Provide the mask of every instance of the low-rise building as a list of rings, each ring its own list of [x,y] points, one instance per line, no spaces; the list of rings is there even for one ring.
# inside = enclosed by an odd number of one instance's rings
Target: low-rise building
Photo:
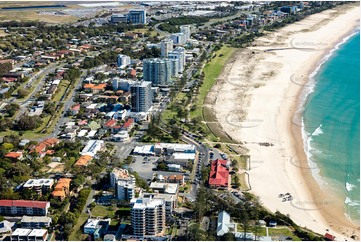
[[[217,188],[219,187],[228,188],[229,172],[228,168],[227,167],[227,161],[225,160],[217,160],[211,162],[211,168],[208,182],[211,188]]]
[[[29,229],[23,229],[17,228],[11,235],[11,241],[28,241],[28,236],[31,232],[33,230]]]
[[[182,170],[182,166],[177,164],[169,164],[168,165],[167,164],[168,168],[169,171],[173,171],[180,172]]]
[[[154,191],[158,191],[160,193],[170,194],[174,194],[174,195],[178,194],[178,184],[174,183],[169,183],[157,182],[153,182],[150,184],[150,188]]]
[[[88,155],[94,157],[97,152],[103,150],[105,146],[104,141],[100,140],[89,140],[87,144],[80,153],[82,155]]]
[[[46,241],[47,239],[48,231],[44,229],[33,229],[28,236],[28,241]]]
[[[52,220],[50,217],[42,216],[31,217],[29,216],[23,216],[22,220],[21,221],[21,227],[24,228],[39,228],[50,227]]]
[[[129,135],[127,131],[121,131],[116,134],[112,136],[112,140],[115,142],[125,142],[129,140]]]
[[[0,222],[0,235],[2,234],[11,233],[14,227],[16,227],[15,224],[17,223],[13,222],[10,222],[6,220],[4,220]]]
[[[50,207],[50,202],[41,201],[21,200],[0,200],[0,214],[5,215],[31,215],[42,216],[46,216]]]
[[[63,200],[66,196],[69,196],[70,192],[70,185],[71,179],[69,178],[60,178],[58,181],[58,182],[55,187],[53,193],[52,191],[52,196],[61,199],[59,200]]]
[[[22,160],[23,158],[23,153],[22,151],[19,151],[15,152],[8,152],[5,156],[5,158],[8,158],[16,160]]]
[[[92,156],[88,155],[82,155],[77,161],[74,165],[75,166],[87,166],[89,163],[93,158]]]
[[[53,179],[29,179],[23,186],[24,189],[30,189],[35,191],[40,194],[45,194],[51,191],[52,187],[53,187],[54,181]]]
[[[110,218],[102,220],[89,218],[84,226],[83,231],[84,234],[90,234],[94,236],[94,239],[98,239],[104,234],[107,232],[111,219]]]
[[[225,211],[223,211],[218,214],[217,227],[217,236],[222,236],[227,233],[230,232],[235,232],[236,230],[236,224],[230,222],[230,215]]]

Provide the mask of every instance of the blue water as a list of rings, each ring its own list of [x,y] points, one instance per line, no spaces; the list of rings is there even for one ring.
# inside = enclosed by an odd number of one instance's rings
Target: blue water
[[[307,97],[304,109],[303,117],[305,138],[307,135],[306,146],[309,160],[317,164],[318,169],[314,171],[315,175],[320,177],[330,185],[330,182],[336,189],[336,190],[345,201],[345,214],[355,222],[359,222],[360,216],[360,33],[358,32],[336,48],[332,53],[328,60],[323,63],[318,71],[314,76],[315,85],[312,92]]]

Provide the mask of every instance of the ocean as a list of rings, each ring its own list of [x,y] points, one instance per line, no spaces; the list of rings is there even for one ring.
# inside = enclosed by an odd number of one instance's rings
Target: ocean
[[[358,224],[360,220],[360,32],[358,29],[354,34],[345,39],[332,50],[325,60],[311,76],[312,80],[312,87],[309,87],[309,93],[305,100],[302,120],[303,124],[303,137],[305,144],[305,149],[310,167],[316,180],[320,183],[321,187],[324,186],[337,192],[345,200],[345,215]]]

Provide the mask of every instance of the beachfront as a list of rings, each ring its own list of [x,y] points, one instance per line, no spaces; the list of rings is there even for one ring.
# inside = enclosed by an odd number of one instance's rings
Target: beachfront
[[[210,92],[216,100],[213,110],[221,126],[232,138],[244,142],[246,147],[250,150],[252,168],[249,172],[251,178],[252,192],[259,196],[264,205],[273,211],[277,210],[288,215],[298,224],[321,234],[328,232],[334,234],[338,240],[350,239],[353,234],[359,235],[359,226],[354,224],[344,216],[343,199],[335,196],[333,191],[323,191],[313,177],[312,172],[316,170],[309,167],[304,149],[301,131],[302,123],[298,115],[298,111],[304,91],[308,86],[308,77],[320,63],[326,54],[354,30],[359,23],[360,8],[355,6],[347,5],[310,16],[303,20],[281,29],[257,40],[254,46],[237,52],[236,60],[228,64],[225,81],[214,86],[219,92]],[[283,199],[286,192],[291,195],[293,199]],[[271,146],[264,146],[259,143],[269,143]],[[228,95],[219,95],[224,93]]]

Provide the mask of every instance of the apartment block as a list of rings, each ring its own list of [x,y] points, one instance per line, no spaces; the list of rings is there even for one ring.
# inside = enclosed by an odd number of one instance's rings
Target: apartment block
[[[110,185],[115,188],[116,198],[119,200],[128,200],[128,201],[134,198],[135,194],[134,190],[135,188],[135,178],[134,176],[129,174],[128,170],[124,169],[114,168],[110,175]]]
[[[135,199],[134,197],[131,201],[132,210],[131,208],[131,225],[133,229],[133,234],[135,237],[142,238],[154,236],[160,236],[164,235],[165,229],[165,216],[166,218],[165,204],[164,200],[160,199],[146,198],[141,198]]]
[[[33,228],[31,229],[39,228],[50,227],[52,220],[50,217],[43,216],[37,217],[23,216],[22,220],[21,221],[21,227],[24,228]]]
[[[0,214],[5,215],[31,215],[42,216],[46,216],[50,207],[50,202],[41,201],[21,200],[0,200]]]
[[[54,184],[54,180],[52,179],[29,179],[23,186],[24,189],[30,189],[35,191],[40,194],[45,194],[51,191],[52,188]]]

